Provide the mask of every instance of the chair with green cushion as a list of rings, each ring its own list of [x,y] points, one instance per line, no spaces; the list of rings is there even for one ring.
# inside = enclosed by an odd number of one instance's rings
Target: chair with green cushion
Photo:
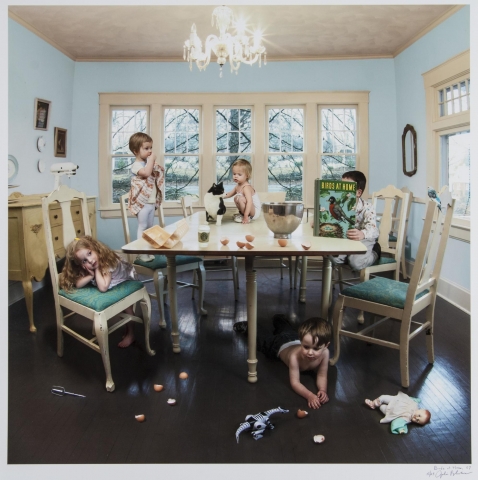
[[[412,274],[408,283],[381,277],[377,277],[347,288],[340,293],[334,307],[333,318],[334,356],[330,361],[330,365],[336,365],[340,355],[340,340],[343,336],[399,350],[400,358],[401,384],[406,389],[409,385],[409,341],[422,332],[426,332],[426,341],[429,364],[434,362],[433,334],[434,330],[434,311],[437,292],[437,286],[450,229],[455,202],[446,187],[440,193],[442,212],[432,200],[427,202],[424,224]],[[343,314],[346,307],[362,310],[383,318],[358,331],[347,330],[343,326]],[[377,327],[390,319],[400,322],[399,341],[395,342],[382,338],[377,338]],[[426,310],[424,322],[420,322],[412,319],[421,310]]]
[[[149,340],[151,305],[148,293],[141,282],[133,280],[124,282],[103,293],[93,286],[86,286],[68,293],[59,288],[59,275],[56,262],[64,257],[66,246],[81,232],[87,235],[91,235],[86,198],[85,194],[63,185],[42,200],[42,208],[46,245],[49,261],[49,266],[53,289],[57,326],[57,353],[61,358],[64,349],[63,332],[67,333],[91,348],[101,354],[106,374],[106,390],[112,392],[115,388],[111,373],[109,354],[108,335],[131,321],[142,323],[144,327],[146,352],[150,355],[156,354],[150,347]],[[94,338],[87,338],[75,331],[71,327],[66,325],[65,320],[75,313],[93,322]],[[62,221],[62,230],[58,231],[59,227],[51,228],[49,205],[57,201],[61,205]],[[73,223],[71,208],[71,202],[76,199],[80,200],[83,220]],[[143,319],[137,316],[123,313],[125,309],[139,302]],[[108,322],[116,317],[120,319],[116,323],[108,325]],[[70,313],[64,314],[63,309],[68,309]]]
[[[148,278],[143,283],[153,282],[156,293],[150,293],[151,298],[155,298],[157,302],[160,316],[159,324],[162,329],[166,327],[164,304],[164,299],[168,292],[165,284],[167,280],[167,260],[165,255],[155,255],[153,260],[149,262],[142,261],[134,255],[128,255],[128,259],[134,266],[137,273]],[[198,284],[179,281],[177,282],[178,288],[189,287],[193,289],[193,298],[195,289],[199,289],[199,303],[198,307],[201,314],[207,313],[203,306],[204,298],[204,286],[206,275],[202,257],[183,255],[178,255],[176,258],[176,273],[189,271],[196,272]],[[121,196],[120,201],[120,207],[125,240],[126,244],[131,242],[128,220],[127,204],[129,195],[128,193]],[[161,205],[157,210],[159,226],[164,227],[164,217]]]
[[[402,253],[404,253],[403,246],[405,235],[407,215],[409,211],[409,205],[410,197],[409,193],[403,191],[391,185],[377,192],[373,192],[372,202],[376,210],[380,201],[382,209],[380,216],[380,234],[378,240],[381,247],[382,257],[372,265],[360,271],[360,281],[363,282],[369,280],[370,276],[383,272],[392,271],[394,275],[395,280],[400,280],[400,270]],[[363,312],[360,312],[357,319],[360,324],[364,322]],[[391,240],[390,231],[395,234]]]

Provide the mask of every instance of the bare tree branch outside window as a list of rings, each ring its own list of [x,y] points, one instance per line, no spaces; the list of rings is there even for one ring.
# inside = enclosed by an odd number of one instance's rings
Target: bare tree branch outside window
[[[269,111],[269,122],[268,192],[281,191],[286,191],[286,200],[297,200],[299,201],[303,199],[303,156],[299,154],[304,151],[304,110],[301,108],[271,108]]]
[[[216,112],[216,183],[223,182],[225,191],[231,190],[234,185],[232,178],[232,164],[239,158],[243,158],[251,162],[252,144],[251,109],[247,108],[218,108]]]
[[[356,108],[324,108],[321,115],[322,123],[322,138],[321,179],[340,179],[345,172],[356,169],[356,155],[357,151],[356,144]]]
[[[131,175],[130,170],[131,166],[135,160],[135,157],[129,149],[129,140],[132,135],[137,132],[147,132],[148,109],[114,109],[111,113],[111,129],[110,133],[111,155],[112,181],[112,191],[113,203],[119,203],[121,195],[127,193],[130,189]]]

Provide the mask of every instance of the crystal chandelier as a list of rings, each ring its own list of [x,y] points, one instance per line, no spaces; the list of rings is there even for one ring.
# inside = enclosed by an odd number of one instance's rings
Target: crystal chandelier
[[[200,71],[205,70],[211,59],[211,52],[215,53],[220,69],[220,77],[222,77],[222,68],[228,58],[231,66],[231,72],[238,72],[241,63],[252,65],[258,61],[261,67],[262,54],[264,57],[264,64],[266,64],[266,50],[262,43],[262,35],[260,30],[255,31],[252,38],[245,34],[245,22],[235,21],[234,14],[231,8],[224,6],[219,6],[214,9],[212,15],[212,26],[216,21],[216,27],[219,31],[219,37],[212,34],[206,38],[204,52],[202,49],[202,43],[196,32],[196,25],[192,24],[190,38],[184,42],[184,49],[183,58],[188,62],[192,71],[192,63],[195,61]],[[228,32],[229,27],[234,27],[236,31],[234,36]]]

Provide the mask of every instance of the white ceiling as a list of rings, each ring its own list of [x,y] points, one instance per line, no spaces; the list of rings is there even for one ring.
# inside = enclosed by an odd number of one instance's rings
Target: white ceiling
[[[461,6],[443,5],[325,5],[293,6],[289,5],[231,6],[237,18],[241,16],[247,19],[251,29],[259,28],[263,31],[268,61],[277,61],[307,59],[366,58],[392,58],[456,11]],[[76,61],[182,61],[184,41],[188,38],[192,23],[196,23],[198,35],[204,41],[207,35],[218,33],[215,27],[211,26],[211,15],[215,5],[189,6],[9,6],[9,16],[45,40]]]

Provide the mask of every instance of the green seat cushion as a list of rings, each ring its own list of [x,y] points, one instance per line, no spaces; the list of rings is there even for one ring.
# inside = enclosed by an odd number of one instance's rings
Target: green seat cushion
[[[66,292],[63,290],[59,290],[59,295],[64,297],[98,312],[102,311],[131,294],[143,288],[143,284],[139,281],[133,280],[120,283],[106,292],[102,292],[96,287],[92,285],[88,285],[82,288],[70,292]]]
[[[382,265],[396,263],[396,261],[394,258],[386,257],[382,257],[372,264],[375,266],[378,265]]]
[[[134,262],[135,265],[139,265],[145,267],[155,270],[165,268],[167,267],[167,257],[164,255],[154,255],[154,260],[147,262],[137,259]],[[193,263],[201,262],[202,258],[194,256],[178,255],[176,258],[176,265],[185,265]]]
[[[403,309],[405,304],[406,297],[409,285],[406,283],[382,277],[375,277],[374,279],[346,288],[341,293],[342,295],[355,298],[386,305],[397,308]],[[430,290],[425,290],[416,296],[417,299],[425,295]]]

